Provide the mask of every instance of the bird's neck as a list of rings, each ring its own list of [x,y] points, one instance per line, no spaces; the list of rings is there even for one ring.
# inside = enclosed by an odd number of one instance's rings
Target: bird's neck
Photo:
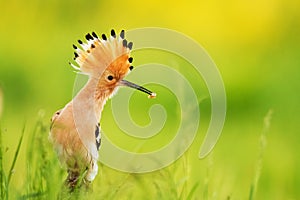
[[[81,107],[77,109],[83,110],[81,111],[89,115],[94,115],[97,122],[101,121],[100,120],[102,111],[105,104],[109,97],[110,96],[100,89],[99,88],[97,79],[90,78],[86,84],[80,91],[77,95],[73,100],[73,104]]]

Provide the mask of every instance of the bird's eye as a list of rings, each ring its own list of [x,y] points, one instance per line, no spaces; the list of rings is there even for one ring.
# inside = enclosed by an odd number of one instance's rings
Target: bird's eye
[[[110,76],[107,76],[107,78],[109,81],[113,80],[113,76],[112,75],[108,75]]]

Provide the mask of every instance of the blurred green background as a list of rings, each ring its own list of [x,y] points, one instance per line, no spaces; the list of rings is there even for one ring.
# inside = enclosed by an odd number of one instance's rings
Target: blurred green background
[[[300,76],[300,61],[299,57],[300,47],[300,1],[293,0],[231,1],[145,1],[85,1],[81,0],[71,1],[52,0],[48,1],[34,0],[22,1],[18,0],[4,1],[0,0],[0,85],[3,95],[3,112],[1,118],[1,127],[4,131],[4,148],[8,148],[3,159],[7,161],[6,170],[10,163],[22,128],[25,123],[28,130],[32,129],[39,112],[43,112],[46,123],[56,110],[64,106],[72,97],[73,85],[76,76],[67,62],[73,58],[72,44],[83,37],[87,32],[108,33],[112,27],[118,31],[146,27],[160,27],[172,29],[181,32],[194,39],[205,48],[217,65],[223,78],[226,89],[228,111],[223,133],[212,155],[213,163],[209,174],[210,193],[217,193],[217,199],[231,196],[235,199],[244,199],[248,197],[250,186],[255,176],[255,167],[259,151],[259,140],[263,127],[263,119],[270,109],[273,111],[270,128],[267,134],[267,145],[263,157],[263,165],[256,195],[257,199],[296,199],[300,197],[299,148]],[[192,173],[192,181],[199,180],[204,182],[208,160],[198,160],[197,155],[205,131],[201,131],[202,135],[198,136],[191,149],[190,162]],[[22,153],[28,144],[24,141],[14,174],[12,187],[19,192],[24,188],[25,157]],[[108,105],[104,110],[103,129],[109,129],[104,125],[111,122]],[[209,121],[209,102],[203,103],[204,121]],[[138,51],[135,56],[135,66],[147,60]],[[186,72],[187,79],[193,79],[193,73]],[[173,123],[177,124],[179,120],[175,118]],[[141,109],[143,102],[136,106]],[[158,55],[151,60],[160,59]],[[166,104],[169,99],[162,99]],[[139,102],[144,101],[137,96]],[[25,134],[25,141],[29,136]]]

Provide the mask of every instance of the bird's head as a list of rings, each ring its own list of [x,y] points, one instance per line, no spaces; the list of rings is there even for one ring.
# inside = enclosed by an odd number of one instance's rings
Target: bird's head
[[[118,86],[125,85],[126,81],[125,82],[124,78],[133,68],[133,66],[131,66],[132,58],[133,57],[129,57],[129,54],[124,54],[119,57],[112,62],[105,70],[101,76],[99,80],[98,85],[99,90],[104,91],[102,92],[109,95],[107,96],[109,96],[115,92],[118,87]]]
[[[139,90],[148,94],[150,98],[156,97],[156,94],[145,88],[125,80],[124,81],[124,77],[134,68],[131,64],[134,58],[130,57],[130,52],[134,43],[128,42],[125,38],[125,33],[123,29],[120,34],[116,35],[115,31],[111,29],[111,36],[107,38],[105,34],[101,34],[101,40],[94,32],[91,34],[87,34],[86,37],[87,43],[85,43],[78,39],[81,49],[74,45],[73,46],[75,50],[75,56],[74,60],[77,62],[80,67],[71,64],[74,68],[82,72],[88,74],[92,78],[98,79],[98,83],[97,87],[99,91],[100,95],[111,96],[116,90],[120,86],[127,86]]]

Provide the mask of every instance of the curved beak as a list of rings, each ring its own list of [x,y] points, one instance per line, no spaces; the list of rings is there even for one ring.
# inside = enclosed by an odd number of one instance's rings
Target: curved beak
[[[125,80],[123,80],[125,79],[121,80],[120,85],[122,86],[126,86],[131,88],[136,89],[145,93],[149,94],[148,98],[154,98],[156,97],[156,93],[153,92],[143,87],[133,83]]]

